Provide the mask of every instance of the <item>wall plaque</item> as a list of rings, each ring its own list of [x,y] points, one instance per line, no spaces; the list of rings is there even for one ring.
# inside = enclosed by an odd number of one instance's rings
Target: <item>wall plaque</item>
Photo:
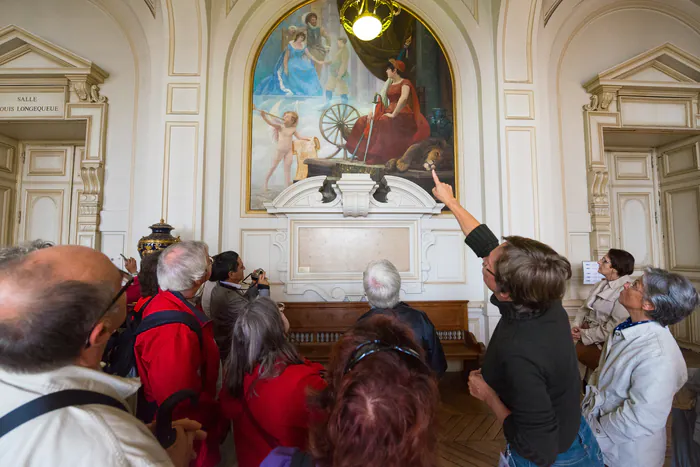
[[[64,88],[11,88],[5,91],[0,92],[0,119],[39,119],[64,118],[66,99],[66,93]]]

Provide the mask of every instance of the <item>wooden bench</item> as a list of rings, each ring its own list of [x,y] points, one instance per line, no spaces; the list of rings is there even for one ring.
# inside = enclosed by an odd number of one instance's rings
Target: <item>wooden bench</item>
[[[358,318],[369,310],[369,305],[365,302],[286,302],[284,312],[290,324],[290,336],[297,344],[302,355],[310,360],[325,363],[329,360],[332,346],[348,328],[355,324]],[[421,301],[419,302],[407,302],[409,306],[425,312],[435,327],[442,344],[447,359],[464,361],[464,371],[480,367],[485,350],[484,344],[478,342],[474,335],[468,330],[468,301]]]

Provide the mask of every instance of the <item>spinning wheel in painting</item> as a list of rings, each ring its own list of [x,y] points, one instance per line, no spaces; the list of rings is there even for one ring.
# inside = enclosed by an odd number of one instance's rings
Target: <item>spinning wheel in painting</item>
[[[359,119],[360,115],[357,109],[344,103],[333,105],[324,111],[321,116],[319,122],[320,131],[324,139],[338,148],[332,155],[327,157],[327,159],[334,158],[342,149],[344,161],[348,159],[347,151],[344,146],[347,137],[350,133],[356,121]]]

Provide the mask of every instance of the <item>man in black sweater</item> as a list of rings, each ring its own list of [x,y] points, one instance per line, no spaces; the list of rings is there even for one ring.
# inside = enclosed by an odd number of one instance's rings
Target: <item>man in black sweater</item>
[[[481,224],[456,201],[451,186],[440,182],[433,170],[435,184],[433,194],[452,211],[466,236],[465,243],[483,260],[482,271],[484,282],[493,293],[490,302],[499,309],[502,316],[489,342],[482,369],[471,373],[469,379],[470,393],[488,405],[502,423],[508,445],[506,456],[510,467],[563,465],[583,467],[603,467],[602,454],[589,427],[581,416],[580,401],[580,382],[576,354],[571,338],[568,316],[561,303],[571,271],[570,263],[548,246],[537,241],[521,237],[507,237],[502,245],[485,224]]]

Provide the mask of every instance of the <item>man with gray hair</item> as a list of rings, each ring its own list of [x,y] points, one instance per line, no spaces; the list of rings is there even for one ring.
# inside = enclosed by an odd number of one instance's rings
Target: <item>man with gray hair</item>
[[[193,454],[193,440],[205,436],[197,430],[202,426],[194,421],[178,421],[176,443],[165,452],[148,427],[134,417],[133,398],[140,386],[137,380],[117,378],[100,372],[100,360],[109,337],[124,321],[127,312],[121,274],[105,255],[87,247],[73,246],[58,246],[22,254],[15,248],[0,250],[0,257],[15,256],[0,263],[0,396],[0,465],[34,466],[57,465],[80,466],[171,465],[188,466]]]
[[[210,277],[212,263],[206,243],[194,241],[184,241],[170,246],[160,254],[157,267],[157,275],[160,291],[142,310],[144,323],[151,316],[173,316],[178,320],[171,323],[140,332],[136,338],[134,352],[138,372],[144,387],[144,395],[151,411],[141,415],[148,419],[163,402],[174,393],[188,389],[194,390],[198,396],[198,404],[192,404],[188,401],[181,403],[174,412],[175,418],[188,418],[200,422],[208,435],[206,441],[195,445],[198,456],[192,465],[198,467],[207,467],[217,465],[220,459],[219,444],[223,434],[219,408],[216,399],[220,357],[210,320],[199,307],[193,303],[197,291]]]
[[[424,312],[412,308],[400,301],[401,276],[395,266],[389,260],[380,260],[369,263],[363,275],[363,285],[371,310],[358,319],[359,321],[378,314],[393,316],[411,328],[417,343],[424,349],[426,361],[436,374],[439,379],[447,369],[447,365],[443,349],[432,322]]]
[[[39,239],[37,239],[30,242],[21,244],[20,245],[4,247],[0,249],[0,264],[15,259],[20,258],[36,250],[47,248],[53,246],[53,243]]]
[[[698,293],[689,280],[683,276],[656,268],[646,268],[642,276],[632,283],[626,283],[619,300],[631,316],[615,328],[608,338],[602,353],[600,365],[591,377],[582,406],[583,414],[591,428],[602,451],[606,465],[610,467],[634,466],[639,467],[657,467],[664,464],[666,448],[666,425],[674,396],[687,380],[687,367],[683,356],[668,326],[678,323],[690,315],[700,304]]]

